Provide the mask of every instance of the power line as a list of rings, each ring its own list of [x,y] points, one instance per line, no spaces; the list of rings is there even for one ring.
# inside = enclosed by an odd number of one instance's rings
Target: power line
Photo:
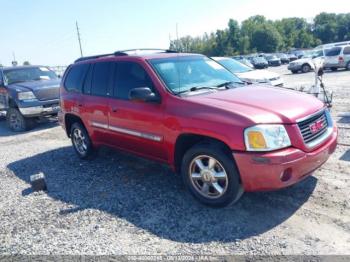
[[[82,45],[81,44],[81,40],[78,24],[77,20],[76,23],[76,27],[78,40],[79,44],[81,57],[83,57]]]

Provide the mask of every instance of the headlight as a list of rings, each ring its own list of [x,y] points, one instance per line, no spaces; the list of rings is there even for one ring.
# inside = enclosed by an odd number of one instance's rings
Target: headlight
[[[270,151],[288,147],[291,145],[290,139],[286,130],[283,125],[271,125],[268,124],[264,125],[258,125],[245,129],[244,134],[245,140],[245,144],[248,151]]]
[[[37,100],[36,96],[32,93],[34,92],[28,91],[26,92],[22,92],[18,93],[18,99],[22,101],[32,101]]]

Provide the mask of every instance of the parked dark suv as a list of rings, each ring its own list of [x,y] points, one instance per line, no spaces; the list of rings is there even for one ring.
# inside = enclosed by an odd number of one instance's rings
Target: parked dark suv
[[[245,85],[235,76],[221,65],[205,56],[196,54],[185,54],[156,50],[152,52],[134,51],[126,51],[79,59],[67,69],[62,81],[60,92],[62,112],[59,112],[59,121],[72,141],[73,146],[79,157],[85,159],[92,156],[96,148],[105,145],[124,150],[168,164],[176,171],[182,174],[183,181],[191,193],[203,203],[214,206],[223,206],[237,201],[244,191],[270,190],[289,186],[305,178],[325,162],[336,147],[337,129],[326,106],[315,97],[294,91],[260,85]]]
[[[18,67],[8,67],[0,68],[0,110],[6,111],[6,116],[8,127],[14,131],[22,131],[30,129],[34,124],[37,117],[57,114],[59,107],[59,86],[60,80],[55,73],[45,66],[20,66]]]

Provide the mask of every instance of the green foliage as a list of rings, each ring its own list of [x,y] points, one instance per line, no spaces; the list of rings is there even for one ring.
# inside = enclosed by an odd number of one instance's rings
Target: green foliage
[[[350,13],[346,14],[321,13],[317,15],[312,23],[307,22],[306,19],[297,17],[291,18],[285,18],[275,21],[267,20],[264,16],[258,15],[250,17],[242,22],[241,25],[234,19],[230,19],[228,23],[228,27],[222,30],[218,29],[215,33],[205,34],[200,37],[195,37],[187,36],[170,42],[170,48],[184,52],[188,52],[201,53],[210,56],[229,56],[239,54],[245,54],[257,52],[273,52],[287,50],[294,48],[311,48],[321,44],[333,42],[350,40]]]
[[[26,66],[30,65],[30,62],[29,61],[25,61],[24,60],[23,65]]]

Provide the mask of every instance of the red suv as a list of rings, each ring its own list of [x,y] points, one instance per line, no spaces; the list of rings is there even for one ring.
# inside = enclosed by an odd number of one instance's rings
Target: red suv
[[[203,55],[176,53],[172,51],[152,50],[130,50],[111,54],[80,58],[68,68],[63,77],[60,92],[61,111],[59,115],[60,122],[71,139],[75,150],[79,157],[85,159],[90,157],[96,148],[105,145],[131,152],[141,156],[160,161],[170,165],[174,171],[181,173],[185,184],[193,195],[203,203],[213,206],[224,206],[237,201],[244,191],[273,190],[289,186],[301,180],[323,164],[334,151],[337,143],[337,129],[328,110],[322,102],[312,96],[297,92],[263,85],[244,85],[239,79],[213,60]]]

